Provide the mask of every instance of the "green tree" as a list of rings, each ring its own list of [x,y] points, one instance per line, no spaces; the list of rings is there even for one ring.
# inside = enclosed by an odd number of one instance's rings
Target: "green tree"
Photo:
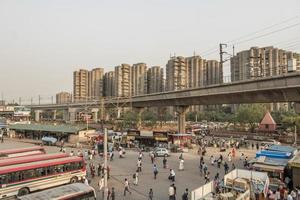
[[[158,118],[157,114],[149,110],[145,110],[142,114],[142,121],[143,121],[145,126],[148,126],[153,127],[155,125],[158,120]]]
[[[136,127],[138,120],[138,116],[136,112],[130,111],[128,111],[124,113],[123,116],[123,124],[124,126],[122,127],[127,128],[136,128]]]
[[[263,105],[259,104],[242,104],[244,105],[240,105],[237,111],[235,121],[244,124],[249,124],[251,132],[254,132],[254,130],[259,122],[261,121],[266,111],[265,107]]]

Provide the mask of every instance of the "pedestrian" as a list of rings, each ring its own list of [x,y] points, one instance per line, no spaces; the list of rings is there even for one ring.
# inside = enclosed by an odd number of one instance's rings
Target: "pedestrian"
[[[231,162],[232,161],[232,157],[230,152],[228,155],[228,162]]]
[[[115,200],[115,192],[114,187],[112,187],[111,194],[111,200]]]
[[[214,165],[215,161],[215,159],[213,155],[211,155],[210,159],[212,167]]]
[[[274,200],[280,200],[281,196],[280,198],[280,192],[279,188],[278,188],[275,193],[275,197]]]
[[[174,184],[170,185],[168,192],[169,196],[169,200],[175,200],[175,191]]]
[[[217,174],[216,174],[214,179],[215,181],[219,179],[219,173],[217,171]]]
[[[153,171],[154,175],[154,179],[156,179],[158,173],[158,169],[156,165],[157,164],[154,164]]]
[[[167,161],[166,156],[164,156],[163,161],[163,168],[166,169],[167,167]]]
[[[259,150],[259,145],[260,144],[256,143],[256,150]]]
[[[169,178],[167,178],[173,182],[175,182],[175,175],[176,175],[174,170],[172,169],[170,169],[170,171]]]
[[[152,188],[150,188],[148,195],[148,200],[153,200],[153,196],[154,196]]]
[[[205,184],[209,182],[210,179],[209,174],[210,176],[210,172],[208,172],[206,173],[204,179],[205,177]]]
[[[129,183],[127,179],[128,178],[125,178],[124,185],[124,196],[126,196],[126,192],[129,192],[131,195],[131,191],[129,189]]]
[[[90,163],[89,165],[90,171],[92,178],[93,178],[95,174],[94,170],[94,166],[93,163]]]
[[[252,147],[252,151],[254,148],[254,143],[252,143],[251,145]]]
[[[140,172],[142,171],[142,163],[141,159],[138,159],[137,164],[137,171]]]
[[[220,168],[221,166],[222,160],[219,158],[217,161],[217,167]]]
[[[135,185],[137,186],[138,184],[138,178],[139,174],[138,173],[139,171],[138,170],[133,174],[134,184]]]
[[[98,177],[101,176],[102,169],[102,165],[100,163],[98,164],[97,173]]]
[[[232,148],[232,157],[235,158],[235,152],[236,154],[235,148]]]
[[[138,159],[142,160],[143,154],[140,150]]]
[[[200,176],[202,176],[203,172],[203,163],[201,161],[199,167],[200,172]]]
[[[154,162],[155,156],[153,152],[152,151],[150,155],[151,161],[152,165]]]
[[[72,150],[70,153],[70,156],[74,156],[74,152]]]
[[[185,191],[182,196],[182,200],[188,200],[188,188],[186,188]]]
[[[184,169],[184,161],[185,160],[181,159],[179,165],[179,171],[183,171]]]
[[[107,177],[109,180],[110,176],[110,171],[111,169],[109,165],[107,165]]]
[[[207,168],[208,170],[206,163],[203,163],[203,173],[206,174],[207,172]]]
[[[227,163],[225,161],[224,166],[224,170],[226,175],[227,174],[229,170],[229,167]]]
[[[234,163],[232,163],[232,170],[234,170],[236,168]]]
[[[240,160],[244,160],[244,153],[241,153]]]
[[[103,191],[104,187],[104,177],[102,176],[98,183],[99,190],[100,194],[102,190],[102,196],[104,196],[104,189]]]
[[[114,153],[112,150],[110,153],[110,161],[113,161]]]
[[[123,151],[122,147],[120,147],[119,152],[119,158],[124,158]]]
[[[179,160],[182,160],[183,158],[183,154],[181,153],[179,157]]]

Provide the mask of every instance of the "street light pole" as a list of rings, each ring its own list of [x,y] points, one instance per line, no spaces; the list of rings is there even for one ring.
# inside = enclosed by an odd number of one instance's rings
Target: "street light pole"
[[[108,170],[107,161],[107,128],[104,128],[104,167],[105,171],[104,176],[104,199],[107,199],[107,194],[108,196],[107,192],[108,190],[107,183],[108,173],[107,175]]]

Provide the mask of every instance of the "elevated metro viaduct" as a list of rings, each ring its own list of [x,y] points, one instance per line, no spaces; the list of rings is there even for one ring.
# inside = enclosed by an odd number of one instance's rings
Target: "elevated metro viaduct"
[[[226,83],[188,89],[143,95],[139,96],[134,96],[130,98],[105,98],[101,101],[83,102],[63,104],[27,105],[36,112],[36,121],[39,121],[39,115],[42,110],[54,110],[61,109],[66,111],[65,120],[74,121],[76,109],[86,106],[90,107],[94,109],[93,116],[96,121],[98,117],[97,113],[102,105],[104,108],[115,107],[119,108],[124,107],[132,107],[138,110],[139,117],[144,107],[149,107],[174,106],[178,115],[178,131],[181,133],[185,133],[185,114],[189,105],[207,105],[230,104],[257,103],[295,102],[295,106],[296,112],[300,113],[300,72],[296,72],[279,76],[260,78],[230,83]]]

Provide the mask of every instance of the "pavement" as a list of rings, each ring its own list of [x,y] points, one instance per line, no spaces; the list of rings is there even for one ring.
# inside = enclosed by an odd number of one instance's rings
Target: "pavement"
[[[168,199],[168,188],[171,183],[168,179],[169,171],[170,168],[175,169],[176,177],[175,185],[177,189],[177,198],[181,200],[181,196],[187,187],[190,191],[202,186],[205,182],[204,177],[200,176],[199,165],[200,156],[193,152],[185,153],[183,154],[184,160],[184,171],[178,171],[179,163],[179,153],[171,153],[170,157],[167,158],[168,162],[168,169],[163,169],[162,158],[157,158],[155,162],[157,164],[159,172],[156,181],[153,177],[153,165],[150,160],[149,153],[145,152],[142,162],[142,171],[139,175],[139,182],[137,186],[133,185],[133,175],[136,170],[136,165],[138,156],[138,152],[133,150],[126,150],[125,158],[118,158],[118,152],[115,152],[114,160],[108,163],[111,169],[111,176],[108,182],[109,190],[113,187],[115,188],[116,198],[118,200],[147,200],[149,189],[152,188],[154,193],[154,200],[164,200]],[[216,173],[219,172],[221,178],[224,176],[224,167],[218,168],[210,164],[210,156],[213,155],[217,158],[221,153],[226,161],[229,150],[220,153],[218,148],[208,147],[206,156],[203,158],[208,166],[208,170],[211,174],[210,179],[212,180]],[[35,144],[25,143],[20,140],[11,140],[7,139],[4,143],[0,143],[0,149],[22,148],[23,147],[33,146]],[[250,159],[254,157],[256,150],[248,149],[239,149],[236,154],[237,155],[233,160],[237,168],[243,168],[243,163],[239,158],[242,152]],[[92,178],[88,170],[88,178],[90,181],[91,186],[95,188],[98,194],[97,199],[102,199],[97,184],[100,178],[96,176]],[[133,194],[127,194],[124,198],[123,194],[124,186],[124,180],[126,177],[130,183],[130,190]],[[52,146],[45,146],[47,153],[52,153],[59,152],[60,148]],[[96,165],[103,162],[103,158],[97,156],[91,161],[87,161],[87,163],[92,162]],[[78,149],[71,148],[67,148],[67,152],[71,152],[72,150],[76,153]],[[231,163],[228,164],[231,168]]]

